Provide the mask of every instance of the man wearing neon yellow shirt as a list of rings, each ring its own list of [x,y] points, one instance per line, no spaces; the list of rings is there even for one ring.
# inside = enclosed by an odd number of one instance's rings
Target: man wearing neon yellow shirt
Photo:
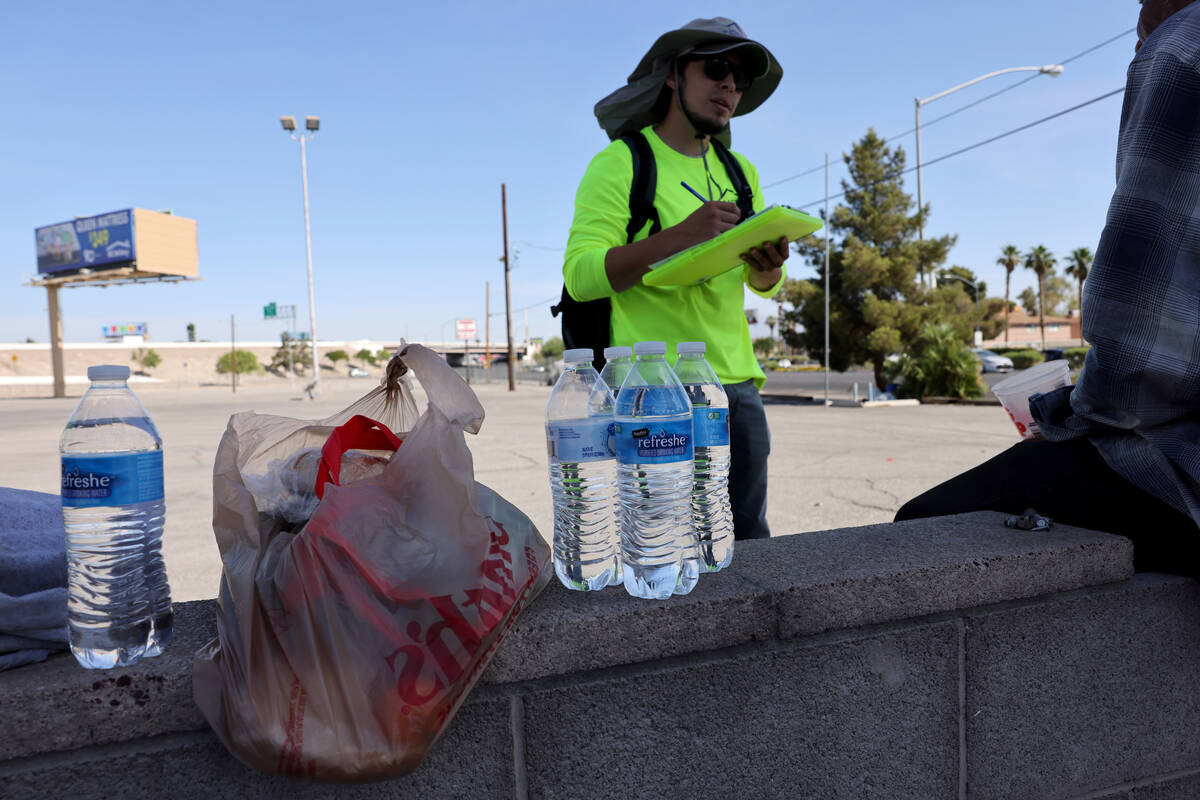
[[[720,151],[729,140],[729,120],[756,108],[775,90],[783,69],[764,45],[749,39],[732,19],[697,19],[658,38],[624,86],[598,103],[595,110],[601,125],[614,141],[627,134],[644,137],[656,176],[645,226],[634,220],[634,145],[616,140],[592,160],[579,186],[564,264],[566,290],[577,303],[607,299],[611,304],[608,341],[617,346],[658,339],[668,343],[668,359],[673,362],[677,342],[706,341],[707,358],[729,395],[731,460],[729,488],[736,539],[767,538],[766,501],[769,431],[759,393],[764,377],[755,357],[744,309],[744,286],[768,299],[782,286],[789,249],[785,238],[743,253],[744,266],[693,286],[650,287],[641,282],[652,264],[736,226],[751,203],[756,213],[764,206],[756,170],[745,157]],[[731,155],[745,180],[740,182],[725,164]],[[741,210],[738,205],[738,183],[745,184]],[[700,200],[681,183],[704,195]]]

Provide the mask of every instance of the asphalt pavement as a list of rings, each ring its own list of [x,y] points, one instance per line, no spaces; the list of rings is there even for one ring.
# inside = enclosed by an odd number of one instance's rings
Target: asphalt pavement
[[[774,536],[889,521],[903,501],[1015,444],[1018,435],[1003,410],[996,406],[834,407],[805,402],[797,395],[797,402],[769,404],[766,408],[772,435],[767,516]],[[242,386],[234,395],[227,386],[203,386],[186,389],[145,387],[136,391],[163,435],[167,513],[164,552],[175,599],[205,599],[216,595],[221,564],[212,532],[211,472],[216,449],[232,412],[251,410],[308,419],[320,419],[343,409],[374,386],[373,380],[338,378],[323,380],[320,397],[310,401],[285,385],[257,384]],[[520,383],[509,393],[506,380],[473,384],[487,414],[481,432],[466,438],[473,454],[476,479],[492,487],[528,514],[547,538],[553,533],[543,422],[550,387],[534,382]],[[0,463],[0,486],[56,493],[59,483],[58,439],[78,398],[0,398],[0,431],[6,456]],[[822,373],[775,373],[766,390],[799,392],[812,380],[824,381]],[[841,377],[847,386],[854,381],[854,372]]]

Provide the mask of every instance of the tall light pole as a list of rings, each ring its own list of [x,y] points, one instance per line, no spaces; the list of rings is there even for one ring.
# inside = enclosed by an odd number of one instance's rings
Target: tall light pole
[[[314,397],[318,389],[320,377],[315,322],[315,306],[311,251],[311,243],[306,160],[306,142],[312,139],[319,128],[319,117],[309,115],[305,119],[305,129],[310,133],[304,134],[297,133],[296,121],[294,116],[280,116],[281,126],[293,140],[300,143],[304,213],[308,295],[309,305],[311,353],[314,376],[309,396]]]
[[[1016,67],[998,70],[977,77],[924,99],[915,98],[916,167],[918,198],[918,214],[923,210],[921,131],[920,111],[922,106],[986,79],[1009,73],[1031,71],[1056,77],[1064,71],[1063,65],[1053,65]],[[923,241],[923,217],[919,223],[919,241]],[[924,264],[919,264],[921,282],[924,283]]]

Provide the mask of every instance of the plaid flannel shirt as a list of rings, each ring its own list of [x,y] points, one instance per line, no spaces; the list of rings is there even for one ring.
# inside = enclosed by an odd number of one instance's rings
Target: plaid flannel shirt
[[[1187,514],[1200,525],[1200,1],[1174,14],[1147,38],[1128,69],[1117,151],[1117,184],[1083,296],[1083,335],[1092,345],[1077,385],[1036,397],[1030,404],[1045,436],[1053,442],[1087,435],[1111,468],[1133,484]]]

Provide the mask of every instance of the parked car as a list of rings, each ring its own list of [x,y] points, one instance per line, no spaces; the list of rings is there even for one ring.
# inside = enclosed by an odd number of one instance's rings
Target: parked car
[[[1045,361],[1061,360],[1065,358],[1064,350],[1060,348],[1050,348],[1043,351]]]
[[[1013,370],[1013,362],[1008,357],[999,355],[989,349],[977,348],[972,351],[979,359],[983,366],[983,372],[1008,372]]]
[[[369,377],[369,372],[363,368],[355,366],[351,366],[349,369],[349,377]]]

